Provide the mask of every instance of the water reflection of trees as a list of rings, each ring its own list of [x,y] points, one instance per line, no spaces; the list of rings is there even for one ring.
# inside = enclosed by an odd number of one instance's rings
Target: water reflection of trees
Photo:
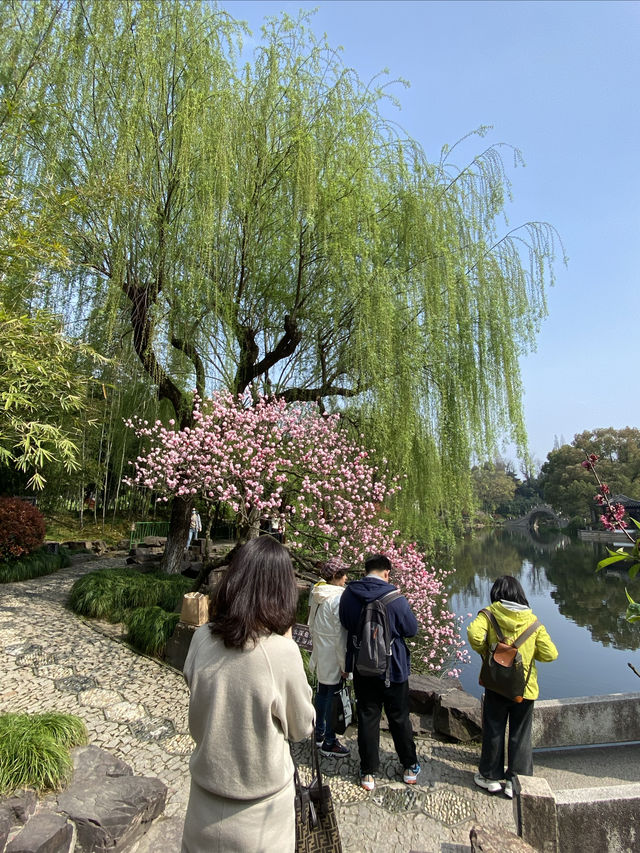
[[[625,585],[636,600],[640,597],[640,574],[632,581],[626,572],[614,573],[595,572],[596,564],[606,554],[582,543],[572,543],[564,538],[555,551],[543,551],[536,548],[530,540],[515,533],[500,531],[496,533],[484,533],[462,541],[456,550],[450,566],[452,571],[447,584],[451,595],[457,595],[463,608],[472,609],[481,599],[483,607],[487,602],[489,590],[494,580],[501,575],[510,574],[519,579],[528,595],[550,595],[563,617],[590,631],[595,642],[620,649],[637,650],[640,646],[640,625],[626,622],[624,617],[626,606]]]
[[[557,551],[551,556],[546,576],[555,587],[550,593],[562,615],[589,630],[594,640],[605,646],[612,646],[619,649],[637,650],[640,646],[640,630],[637,624],[626,622],[625,615],[627,605],[625,585],[633,597],[635,585],[637,595],[638,578],[631,580],[626,572],[595,572],[595,565],[602,556],[585,544],[572,544],[569,548]]]
[[[450,567],[452,571],[448,585],[450,592],[464,596],[478,594],[486,589],[486,581],[492,582],[502,575],[511,575],[518,578],[528,592],[537,593],[546,591],[548,586],[544,572],[549,559],[548,553],[536,550],[526,538],[513,533],[499,531],[477,535],[460,543],[454,554]]]

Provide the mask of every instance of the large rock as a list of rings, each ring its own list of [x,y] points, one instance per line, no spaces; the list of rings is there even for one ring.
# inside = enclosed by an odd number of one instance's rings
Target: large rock
[[[73,769],[72,785],[89,785],[98,783],[106,777],[115,778],[132,775],[132,769],[128,764],[110,753],[96,746],[89,745],[82,747],[77,747],[72,751]]]
[[[460,680],[446,676],[442,677],[412,674],[409,678],[409,702],[410,712],[418,714],[429,714],[433,713],[436,699],[452,690],[462,690]]]
[[[69,540],[61,543],[64,547],[70,550],[77,551],[92,551],[92,542],[87,540]]]
[[[0,801],[0,851],[5,850],[5,845],[13,827],[17,824],[25,824],[34,812],[36,807],[37,798],[35,792],[31,790],[24,790]]]
[[[77,830],[77,840],[76,851],[88,851],[117,853],[127,848],[148,830],[153,820],[163,812],[166,800],[167,788],[159,779],[132,776],[129,766],[94,746],[74,751],[74,764],[76,769],[70,786],[57,797],[57,808],[75,823]]]
[[[148,536],[143,539],[141,544],[148,546],[159,548],[163,551],[166,543],[166,537],[160,536]]]
[[[68,853],[72,848],[74,830],[72,825],[63,816],[44,811],[33,816],[24,827],[7,846],[5,853]]]
[[[0,850],[4,850],[5,845],[8,838],[9,834],[15,823],[15,816],[11,810],[2,804],[0,804]]]
[[[32,790],[23,790],[17,792],[12,796],[7,798],[2,801],[2,807],[10,810],[13,816],[15,822],[23,824],[26,823],[30,816],[35,812],[37,801],[36,793]]]
[[[434,708],[433,721],[434,731],[448,736],[456,740],[465,742],[478,738],[481,734],[481,701],[462,690],[452,690],[436,698]]]
[[[193,635],[197,627],[183,622],[178,622],[173,634],[169,639],[166,645],[165,654],[165,660],[177,670],[182,671]]]

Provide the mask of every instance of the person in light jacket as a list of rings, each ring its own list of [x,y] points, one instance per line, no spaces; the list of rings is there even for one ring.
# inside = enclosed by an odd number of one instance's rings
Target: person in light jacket
[[[188,537],[186,548],[190,547],[193,540],[198,538],[202,528],[201,517],[194,506],[191,511],[190,522]]]
[[[331,725],[331,709],[333,696],[341,688],[341,679],[347,676],[345,669],[346,631],[341,625],[339,617],[339,604],[347,576],[346,566],[340,561],[334,558],[321,565],[320,572],[323,579],[312,587],[309,600],[310,609],[308,622],[313,644],[309,668],[317,674],[318,684],[315,699],[316,718],[315,739],[323,754],[331,757],[340,758],[349,754],[349,749],[339,742]]]
[[[509,798],[513,797],[513,778],[515,774],[533,775],[533,762],[531,741],[534,701],[539,695],[536,662],[554,661],[558,656],[558,651],[542,624],[519,648],[527,681],[521,703],[503,696],[490,689],[485,689],[482,718],[482,743],[479,771],[474,777],[475,784],[493,794],[502,790],[501,779],[505,778],[504,794]],[[506,575],[495,580],[490,593],[491,604],[489,609],[493,614],[507,642],[512,642],[536,620],[520,583],[516,578]],[[466,629],[471,648],[483,656],[498,639],[494,628],[485,614],[479,613]],[[509,723],[507,775],[504,771],[504,745],[507,722]]]
[[[182,841],[181,853],[271,853],[275,850],[293,853],[295,846],[294,768],[288,741],[299,741],[312,734],[315,712],[299,649],[291,637],[291,627],[296,620],[297,588],[289,551],[268,535],[253,539],[237,550],[211,604],[211,622],[195,630],[183,671],[190,689],[189,730],[196,744],[190,760],[191,785]]]

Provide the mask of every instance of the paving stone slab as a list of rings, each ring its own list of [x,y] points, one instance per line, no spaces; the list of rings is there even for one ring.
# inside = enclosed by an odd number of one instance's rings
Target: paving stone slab
[[[104,709],[105,719],[121,723],[129,723],[143,718],[148,715],[145,708],[142,704],[126,701],[121,701],[110,705]]]
[[[142,719],[129,724],[129,728],[132,734],[141,740],[152,741],[156,741],[173,736],[175,733],[175,728],[171,719],[154,717],[149,719]]]
[[[55,685],[58,690],[71,693],[79,693],[83,691],[88,690],[97,686],[94,678],[89,676],[75,675],[68,677],[54,680]]]
[[[81,705],[94,708],[99,708],[103,709],[109,706],[122,702],[123,698],[119,692],[113,690],[102,688],[89,688],[81,693],[78,700]]]
[[[187,756],[191,754],[195,745],[195,743],[189,734],[180,734],[163,740],[162,745],[167,752],[173,755]]]

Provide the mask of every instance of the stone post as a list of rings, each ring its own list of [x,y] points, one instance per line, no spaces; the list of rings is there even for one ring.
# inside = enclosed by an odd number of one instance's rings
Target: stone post
[[[516,776],[514,783],[514,817],[518,834],[536,850],[542,853],[561,853],[558,843],[558,832],[556,806],[555,799],[547,781],[543,778],[527,776]]]

